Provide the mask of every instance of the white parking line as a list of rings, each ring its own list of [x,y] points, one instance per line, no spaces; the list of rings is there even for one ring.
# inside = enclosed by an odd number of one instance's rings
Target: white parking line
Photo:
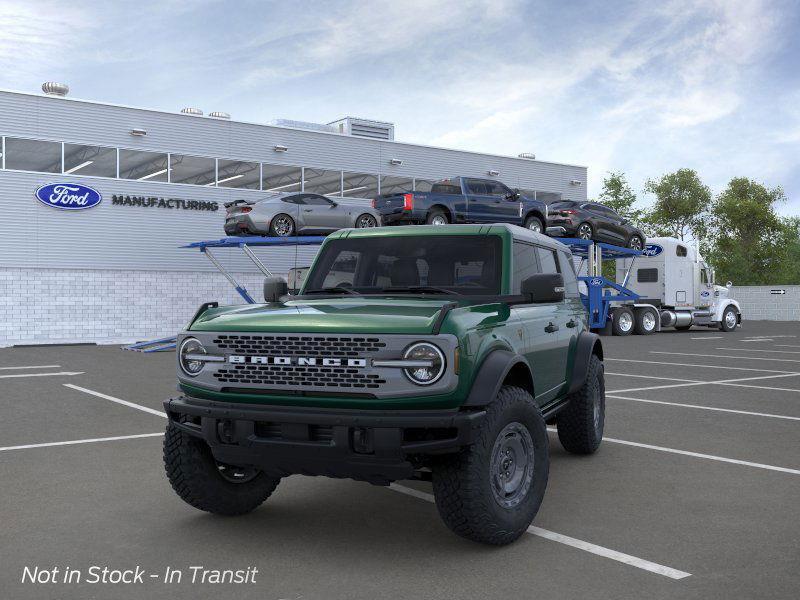
[[[652,390],[703,385],[717,385],[738,384],[738,382],[789,377],[796,376],[800,376],[800,373],[789,373],[787,374],[781,374],[723,380],[703,381],[697,381],[689,383],[684,383],[634,388],[619,390],[610,390],[606,392],[609,394],[615,394],[627,392]],[[762,389],[770,389],[760,386],[747,386]]]
[[[528,533],[603,557],[619,562],[653,573],[677,580],[691,576],[690,573],[682,571],[630,555],[619,552],[611,549],[535,526],[531,526],[527,529]],[[393,483],[391,483],[389,489],[429,502],[435,502],[434,495]]]
[[[697,409],[730,413],[752,416],[755,416],[788,420],[800,421],[800,417],[772,414],[721,408],[701,405],[688,404],[636,398],[627,397],[616,395],[611,395],[607,394],[605,398],[617,399],[645,403]]]
[[[709,368],[745,371],[768,372],[772,373],[795,374],[793,371],[784,371],[778,370],[757,368],[739,367],[716,365],[709,365],[686,363],[679,363],[659,361],[654,361],[635,359],[611,358],[606,357],[603,362],[613,361],[665,365],[679,366],[686,367]],[[735,357],[740,359],[746,357]]]
[[[686,356],[695,356],[709,358],[724,358],[740,360],[744,358],[748,360],[760,360],[778,362],[787,362],[800,363],[800,360],[796,359],[761,358],[760,357],[740,356],[718,355],[691,353],[680,353],[660,351],[650,351],[651,354],[660,354]],[[699,366],[706,366],[704,365],[696,365]]]
[[[674,381],[683,382],[702,382],[702,380],[683,379],[667,377],[648,375],[643,375],[626,373],[607,372],[603,373],[607,376],[616,376],[629,377],[651,379]]]
[[[163,436],[163,432],[154,433],[98,438],[65,441],[34,444],[0,447],[0,451],[8,451],[47,447],[73,445],[91,443],[114,441]]]
[[[748,343],[769,342],[774,340],[771,338],[758,338],[756,339],[744,339],[740,340],[740,343]]]
[[[775,350],[755,349],[727,348],[719,347],[715,350],[733,351],[742,352],[757,352],[768,353],[791,354],[800,354],[800,352],[796,351]]]
[[[704,336],[700,337],[692,337],[689,339],[696,340],[702,340],[721,339],[725,337],[726,336]]]
[[[8,366],[4,367],[0,367],[0,370],[10,370],[33,369],[59,368],[62,366],[60,365],[35,365],[33,366],[20,366],[10,367]]]
[[[53,372],[49,373],[32,373],[16,374],[0,375],[0,378],[20,378],[35,377],[58,376],[72,376],[77,375],[84,374],[84,372]]]
[[[775,344],[775,347],[783,347],[800,348],[800,345],[779,344]]]
[[[72,384],[62,384],[66,387],[92,395],[104,399],[158,416],[163,418],[167,417],[166,413],[147,407],[124,400],[98,392]]]

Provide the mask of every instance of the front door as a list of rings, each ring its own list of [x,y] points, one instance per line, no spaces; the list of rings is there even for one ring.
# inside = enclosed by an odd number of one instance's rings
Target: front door
[[[300,232],[310,232],[314,231],[325,232],[331,232],[346,227],[346,214],[341,205],[328,198],[317,195],[307,195],[304,199],[304,204],[300,207],[302,224],[302,228],[299,229]]]
[[[491,222],[496,222],[517,224],[521,224],[522,218],[520,208],[520,201],[512,191],[502,183],[494,181],[484,181],[489,199],[487,209],[486,209]]]
[[[468,222],[477,223],[487,223],[494,222],[492,219],[492,211],[490,207],[494,202],[494,197],[490,195],[486,184],[483,180],[473,179],[464,179],[465,195],[467,199],[467,218]]]

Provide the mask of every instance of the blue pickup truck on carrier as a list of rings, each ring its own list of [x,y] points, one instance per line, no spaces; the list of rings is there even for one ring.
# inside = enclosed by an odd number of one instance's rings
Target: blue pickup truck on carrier
[[[411,192],[381,195],[373,200],[373,207],[381,213],[383,225],[409,224],[486,223],[496,223],[501,222],[520,225],[539,233],[544,233],[547,220],[547,208],[544,202],[528,197],[496,180],[461,177],[439,180],[433,184],[430,192]]]

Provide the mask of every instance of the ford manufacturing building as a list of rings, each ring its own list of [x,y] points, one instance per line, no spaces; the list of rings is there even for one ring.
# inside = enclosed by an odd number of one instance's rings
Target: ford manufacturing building
[[[182,328],[202,302],[239,303],[243,302],[223,275],[197,250],[179,248],[187,243],[224,237],[225,202],[262,197],[268,191],[308,191],[343,198],[343,202],[367,203],[379,193],[429,189],[432,181],[454,175],[492,177],[545,199],[586,200],[586,167],[408,144],[395,141],[392,124],[351,118],[325,125],[280,121],[268,125],[233,121],[224,113],[203,114],[194,108],[172,113],[65,98],[66,86],[45,84],[45,95],[0,91],[0,135],[3,141],[0,186],[2,261],[0,268],[0,345],[84,342],[122,342],[172,335]],[[41,186],[86,185],[99,193],[86,210],[59,210],[38,200],[35,193]],[[318,247],[258,248],[257,252],[265,264],[277,275],[310,263]],[[264,278],[238,249],[216,251],[221,262],[256,296]]]

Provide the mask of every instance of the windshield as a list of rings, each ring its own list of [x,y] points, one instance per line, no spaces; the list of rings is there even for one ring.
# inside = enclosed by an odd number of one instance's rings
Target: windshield
[[[345,293],[376,294],[387,293],[489,295],[500,295],[502,241],[499,236],[426,235],[420,236],[377,237],[333,240],[325,245],[308,277],[303,293]]]

